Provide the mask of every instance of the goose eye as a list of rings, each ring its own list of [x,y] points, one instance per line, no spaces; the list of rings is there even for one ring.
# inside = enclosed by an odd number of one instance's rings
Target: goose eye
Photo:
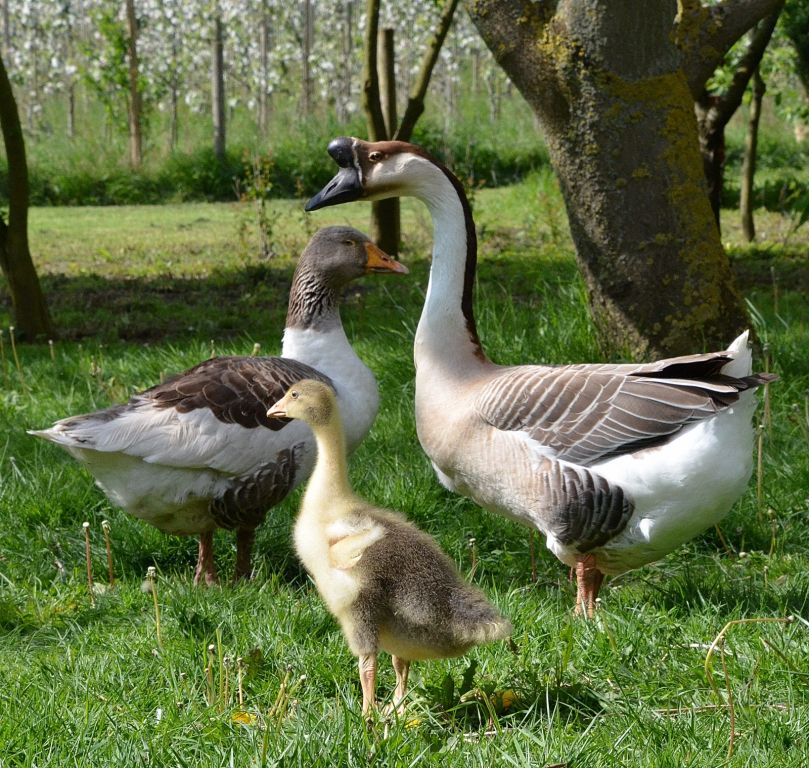
[[[376,150],[369,153],[369,158],[371,162],[377,162],[382,159],[383,155],[381,151]]]
[[[343,244],[348,246],[352,246],[352,247],[356,245],[355,241],[354,241],[350,239],[343,240]]]

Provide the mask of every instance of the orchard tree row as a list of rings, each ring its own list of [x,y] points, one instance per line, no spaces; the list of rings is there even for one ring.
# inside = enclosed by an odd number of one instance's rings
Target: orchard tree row
[[[274,108],[280,103],[306,117],[330,111],[343,123],[362,113],[363,36],[366,28],[367,3],[363,0],[10,0],[3,0],[2,31],[3,55],[20,103],[24,124],[31,134],[48,127],[44,106],[55,99],[64,100],[66,134],[73,136],[76,130],[76,99],[88,90],[104,105],[110,124],[129,124],[134,140],[154,109],[167,115],[169,149],[177,146],[183,110],[202,113],[212,109],[224,142],[224,115],[237,107],[250,110],[260,135],[266,135]],[[490,94],[492,111],[496,111],[505,80],[465,13],[457,13],[437,64],[432,82],[451,115],[457,96],[461,63],[465,63],[475,89]],[[405,3],[386,2],[381,5],[379,27],[395,31],[397,100],[404,101],[415,77],[426,46],[441,15],[442,5],[431,0],[410,0]],[[138,165],[140,148],[134,147],[132,161]]]

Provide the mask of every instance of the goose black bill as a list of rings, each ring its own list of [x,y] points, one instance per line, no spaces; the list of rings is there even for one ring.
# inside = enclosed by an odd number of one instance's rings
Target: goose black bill
[[[327,150],[340,169],[324,188],[306,203],[305,210],[310,211],[333,205],[355,201],[361,198],[363,190],[359,167],[353,151],[352,140],[347,137],[338,137],[329,144]]]

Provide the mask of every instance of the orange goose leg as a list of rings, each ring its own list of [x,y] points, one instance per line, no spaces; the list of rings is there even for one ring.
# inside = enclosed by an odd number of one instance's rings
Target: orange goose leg
[[[214,563],[213,552],[213,530],[200,534],[199,539],[198,560],[195,572],[194,581],[194,586],[199,585],[203,578],[206,586],[211,586],[218,583],[218,577]]]
[[[595,557],[590,554],[577,556],[575,569],[577,580],[577,594],[575,612],[577,616],[585,611],[587,618],[592,618],[595,612],[596,600],[605,575],[595,566]]]

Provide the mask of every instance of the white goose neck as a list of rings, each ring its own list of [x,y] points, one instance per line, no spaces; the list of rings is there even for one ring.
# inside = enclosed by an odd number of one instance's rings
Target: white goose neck
[[[477,336],[472,309],[471,294],[475,268],[476,243],[469,243],[469,232],[474,233],[474,224],[459,191],[441,169],[421,158],[411,193],[423,201],[429,209],[433,222],[434,248],[427,293],[416,335],[415,355],[417,367],[423,361],[459,372],[471,366],[476,368],[486,361]]]

